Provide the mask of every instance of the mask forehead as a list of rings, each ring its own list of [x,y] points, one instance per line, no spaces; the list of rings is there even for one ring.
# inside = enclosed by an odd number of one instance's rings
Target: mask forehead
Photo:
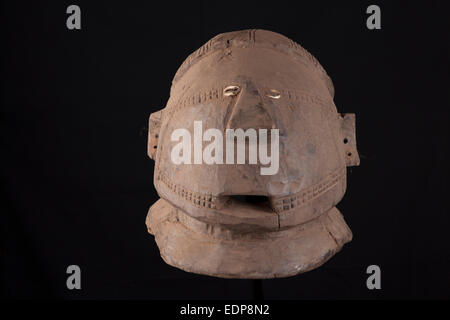
[[[251,53],[247,58],[247,63],[258,62],[253,64],[258,68],[264,68],[268,63],[275,64],[275,59],[271,61],[264,58],[268,50],[278,53],[283,53],[284,55],[309,66],[322,80],[331,96],[334,97],[334,90],[332,82],[321,65],[313,56],[297,43],[286,37],[277,33],[265,30],[258,30],[253,29],[241,31],[231,32],[218,35],[210,40],[200,48],[191,54],[183,63],[178,70],[174,78],[172,89],[175,89],[177,83],[191,67],[195,65],[206,57],[215,54],[220,53],[220,60],[233,60],[233,53],[240,52],[240,49],[256,49],[256,51],[246,51]],[[284,59],[286,62],[292,59]],[[257,51],[262,54],[253,53]],[[257,54],[253,58],[252,54]],[[262,57],[264,61],[258,59]]]
[[[246,48],[233,48],[231,56],[222,50],[216,51],[201,59],[187,70],[183,74],[175,84],[172,92],[175,96],[182,95],[188,92],[192,93],[196,91],[201,91],[206,88],[213,87],[224,87],[228,85],[243,85],[252,84],[256,89],[267,88],[279,90],[300,91],[304,91],[319,96],[330,99],[332,98],[326,84],[314,68],[303,60],[294,56],[272,49]]]

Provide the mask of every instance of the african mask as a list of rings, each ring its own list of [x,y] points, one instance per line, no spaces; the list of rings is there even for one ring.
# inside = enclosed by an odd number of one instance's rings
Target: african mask
[[[155,160],[154,185],[161,199],[151,206],[146,221],[149,232],[154,235],[162,257],[168,264],[190,272],[226,278],[271,278],[292,276],[320,266],[352,239],[352,234],[336,206],[346,191],[346,166],[359,165],[355,134],[355,114],[339,114],[333,102],[334,90],[332,82],[318,61],[297,43],[279,34],[263,30],[245,30],[221,34],[213,38],[187,58],[176,73],[166,107],[150,115],[149,128],[148,155]]]

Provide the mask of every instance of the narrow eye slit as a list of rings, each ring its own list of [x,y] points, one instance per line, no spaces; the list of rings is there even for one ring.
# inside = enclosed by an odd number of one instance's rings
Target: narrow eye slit
[[[240,88],[239,86],[231,85],[229,86],[227,86],[223,91],[224,96],[233,96],[238,94],[240,90]]]
[[[274,89],[270,89],[266,95],[268,97],[274,99],[279,99],[281,97],[281,93],[277,90]]]

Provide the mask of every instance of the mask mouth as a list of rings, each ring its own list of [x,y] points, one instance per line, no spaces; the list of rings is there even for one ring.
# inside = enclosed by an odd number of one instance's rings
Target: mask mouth
[[[244,207],[255,210],[269,212],[274,212],[271,203],[269,196],[263,195],[236,194],[232,195],[223,196],[221,200],[225,202],[225,207],[231,208]]]

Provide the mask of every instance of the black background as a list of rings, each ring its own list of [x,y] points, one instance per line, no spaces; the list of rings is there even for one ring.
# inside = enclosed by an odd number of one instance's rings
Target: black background
[[[148,209],[158,198],[152,183],[153,163],[146,155],[146,127],[149,114],[165,106],[173,75],[186,56],[218,33],[250,28],[268,29],[285,35],[302,45],[319,60],[333,80],[336,92],[335,102],[340,112],[354,112],[357,116],[357,136],[362,165],[349,169],[347,194],[338,206],[354,234],[354,239],[337,255],[319,269],[292,278],[261,281],[263,293],[266,299],[347,299],[450,298],[450,222],[448,198],[449,158],[449,17],[443,2],[425,1],[417,4],[373,2],[382,8],[382,30],[368,30],[366,9],[372,2],[349,3],[305,1],[286,2],[192,1],[179,2],[77,1],[32,2],[8,1],[2,7],[3,55],[1,124],[2,238],[2,294],[10,298],[116,299],[246,299],[255,297],[255,282],[248,280],[226,280],[186,273],[163,263],[152,235],[148,235],[144,222]],[[82,14],[82,30],[73,31],[66,29],[66,7],[71,4],[80,5]],[[82,272],[82,290],[66,289],[66,267],[72,264],[80,265]],[[382,290],[368,290],[366,268],[372,264],[380,265]]]

